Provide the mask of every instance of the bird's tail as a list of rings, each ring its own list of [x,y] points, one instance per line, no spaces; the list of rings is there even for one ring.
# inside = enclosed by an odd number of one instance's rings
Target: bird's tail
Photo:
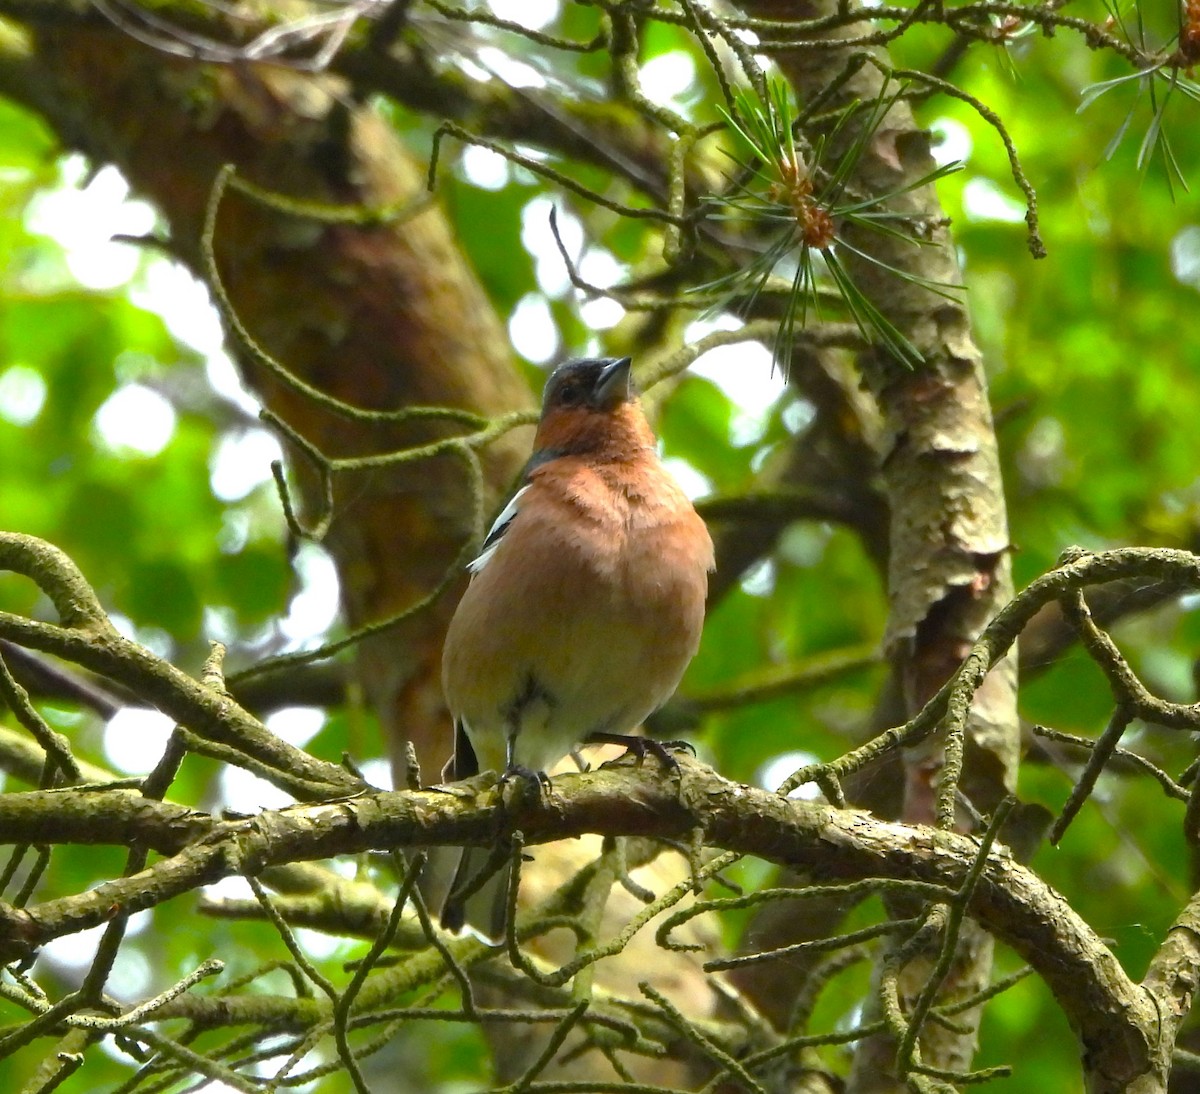
[[[496,865],[493,855],[482,848],[464,848],[441,912],[441,925],[448,930],[459,931],[467,924],[479,934],[495,944],[502,943],[506,934],[510,884],[512,871],[511,860],[506,858]]]

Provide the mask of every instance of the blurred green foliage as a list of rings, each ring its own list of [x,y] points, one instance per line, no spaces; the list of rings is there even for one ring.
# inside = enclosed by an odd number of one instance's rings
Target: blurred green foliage
[[[1141,172],[1134,161],[1145,112],[1109,162],[1102,155],[1131,102],[1119,89],[1076,114],[1085,86],[1124,73],[1126,64],[1061,35],[1024,37],[1008,50],[976,46],[949,76],[1002,116],[1038,195],[1047,259],[1032,261],[1006,154],[995,132],[966,103],[933,97],[921,107],[921,121],[967,149],[965,169],[939,185],[963,260],[970,305],[989,369],[1006,481],[1018,586],[1046,570],[1065,547],[1134,544],[1196,547],[1200,522],[1200,297],[1200,233],[1194,198],[1169,192],[1160,161]],[[167,260],[147,253],[129,287],[90,292],[73,283],[62,245],[28,230],[26,212],[33,198],[62,186],[57,143],[36,119],[0,99],[0,525],[57,542],[79,563],[108,608],[188,671],[198,671],[209,636],[229,641],[233,664],[284,644],[277,625],[298,585],[273,489],[266,482],[237,500],[220,500],[210,485],[216,447],[253,425],[207,384],[203,359],[174,339],[161,319],[130,299],[149,263]],[[769,565],[731,591],[713,613],[684,690],[709,691],[754,669],[879,640],[886,616],[883,581],[853,533],[811,523],[794,527]],[[1043,848],[1033,862],[1138,974],[1191,887],[1196,869],[1180,832],[1182,808],[1148,779],[1108,774],[1058,848]],[[796,749],[829,759],[862,737],[883,675],[865,670],[797,695],[711,716],[702,727],[704,750],[728,776],[752,781],[771,758]],[[721,496],[747,489],[768,448],[787,436],[786,415],[771,413],[754,441],[734,444],[738,379],[688,376],[666,396],[658,423],[667,455],[687,461]],[[480,190],[457,168],[443,196],[465,250],[501,313],[543,292],[522,242],[522,211],[548,187],[521,170],[498,190]],[[989,1006],[980,1065],[1008,1062],[1015,1070],[1004,1090],[1033,1093],[1079,1089],[1074,1041],[1046,990],[1031,977]],[[205,941],[169,929],[177,911],[166,905],[134,941],[159,988],[215,949],[236,976],[282,953],[271,929],[215,921]],[[1025,719],[1087,736],[1100,732],[1112,707],[1106,684],[1089,660],[1073,651],[1050,665],[1035,665],[1020,697]],[[1189,601],[1119,627],[1117,635],[1150,685],[1171,698],[1192,700],[1189,670],[1200,642],[1200,620]],[[94,425],[98,410],[119,386],[133,381],[160,391],[175,405],[177,420],[170,441],[155,456],[105,444]],[[1049,745],[1022,767],[1020,796],[1057,810],[1069,793],[1079,756]],[[646,227],[554,197],[586,221],[589,242],[628,262],[652,251]],[[479,1065],[480,1043],[464,1028],[432,1036],[426,1064],[432,1074],[465,1081]],[[119,872],[115,851],[58,851],[44,897],[85,888],[101,862]],[[564,348],[620,347],[620,327],[591,334],[571,294],[547,301]],[[1145,729],[1128,743],[1176,775],[1194,748],[1181,734]],[[1170,136],[1185,178],[1200,179],[1200,125],[1176,102]],[[945,47],[945,32],[915,27],[896,47],[898,64],[929,67]],[[214,804],[216,765],[192,758],[172,793],[186,802]],[[835,982],[817,1014],[824,1023],[845,1020],[864,988],[858,971]],[[370,744],[337,716],[322,731],[315,750],[333,759],[349,746],[360,760]],[[105,763],[101,727],[67,711],[62,718],[82,758]],[[0,574],[0,608],[45,615],[31,583]],[[648,38],[648,54],[688,48],[686,34],[660,26]],[[570,4],[567,32],[584,39],[595,32],[595,10]],[[124,1064],[96,1063],[89,1089],[106,1089],[126,1073]],[[715,121],[716,88],[705,85],[692,99],[697,118]],[[15,1090],[26,1075],[21,1060],[0,1064],[0,1088]],[[571,60],[580,79],[602,76],[601,60],[587,54]],[[342,946],[322,959],[333,968],[363,947]],[[429,135],[419,122],[397,117],[418,143]],[[1017,967],[1011,954],[1000,955],[997,975]]]

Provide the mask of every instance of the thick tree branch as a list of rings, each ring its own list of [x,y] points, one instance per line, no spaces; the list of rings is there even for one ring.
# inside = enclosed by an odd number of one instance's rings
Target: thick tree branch
[[[5,843],[31,843],[128,846],[137,841],[162,854],[176,854],[192,843],[210,834],[219,822],[208,813],[143,797],[140,790],[120,787],[115,789],[102,787],[90,788],[12,792],[0,795],[0,838]]]
[[[503,803],[495,787],[381,793],[330,803],[266,812],[247,820],[215,823],[206,837],[135,875],[106,882],[87,892],[18,910],[4,906],[5,959],[52,939],[106,921],[116,907],[124,913],[151,907],[224,877],[251,874],[285,863],[374,850],[447,844],[491,845],[498,831],[520,829],[529,845],[595,832],[685,841],[700,828],[706,845],[751,854],[802,870],[821,882],[873,877],[919,880],[957,888],[977,857],[974,839],[926,828],[879,821],[865,813],[792,800],[728,781],[688,757],[680,757],[679,776],[666,778],[650,764],[638,769],[627,762],[588,774],[560,776],[543,800]],[[989,855],[968,907],[971,915],[1020,954],[1042,975],[1092,1055],[1110,1053],[1119,1045],[1124,1059],[1144,1064],[1151,1052],[1157,1012],[1145,994],[1129,980],[1105,945],[1057,894],[1003,850]],[[179,840],[178,822],[195,823],[190,817],[151,811],[139,833],[163,845]],[[57,811],[74,816],[42,839],[76,835],[88,818],[85,795],[69,794]],[[115,820],[109,834],[119,835]]]
[[[1142,985],[1155,1003],[1161,1024],[1161,1032],[1155,1064],[1157,1069],[1141,1085],[1128,1088],[1139,1093],[1162,1089],[1171,1070],[1172,1052],[1180,1026],[1191,1010],[1200,982],[1200,894],[1195,894],[1172,925],[1150,964]],[[1156,1079],[1160,1086],[1150,1085]]]

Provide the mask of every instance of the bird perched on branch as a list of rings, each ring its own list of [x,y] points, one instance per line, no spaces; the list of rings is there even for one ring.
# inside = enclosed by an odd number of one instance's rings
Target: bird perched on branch
[[[521,486],[495,522],[470,570],[474,574],[451,622],[443,652],[442,683],[455,726],[454,755],[446,774],[459,779],[484,771],[540,775],[579,744],[628,733],[670,698],[699,644],[714,548],[703,521],[657,456],[654,436],[638,402],[629,357],[570,360],[554,370],[546,385],[540,422]],[[471,924],[497,938],[504,932],[505,888],[494,879],[490,892],[471,896]],[[458,895],[485,852],[465,852],[441,919],[449,929],[460,928],[467,911]],[[474,911],[492,901],[482,921]]]

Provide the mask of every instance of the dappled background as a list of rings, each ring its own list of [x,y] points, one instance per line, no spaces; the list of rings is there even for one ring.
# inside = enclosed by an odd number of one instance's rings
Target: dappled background
[[[284,450],[237,371],[193,254],[176,255],[165,221],[113,168],[69,149],[27,105],[0,98],[0,526],[56,542],[79,564],[121,630],[186,670],[198,674],[212,639],[226,644],[231,675],[278,654],[310,650],[347,633],[336,565],[324,549],[290,531],[270,466]],[[937,71],[999,114],[1036,192],[1044,260],[1030,257],[1025,202],[998,131],[967,102],[932,93],[914,106],[939,164],[962,164],[937,184],[967,285],[965,298],[986,365],[1001,455],[1017,588],[1051,567],[1064,548],[1147,544],[1195,549],[1200,521],[1200,373],[1200,219],[1186,182],[1200,178],[1200,127],[1185,96],[1154,102],[1136,82],[1096,89],[1131,70],[1125,58],[1089,50],[1079,37],[997,22],[997,42],[958,49],[944,27],[914,25],[891,48],[895,66]],[[830,463],[798,488],[809,491],[763,543],[722,573],[701,649],[660,729],[690,738],[722,775],[773,789],[799,765],[834,758],[878,729],[889,677],[879,652],[888,611],[879,555],[884,501],[869,470]],[[533,406],[547,369],[569,353],[628,353],[649,366],[677,346],[743,324],[735,310],[718,306],[650,318],[573,286],[560,244],[585,282],[605,288],[650,268],[661,247],[661,228],[598,206],[486,148],[448,138],[441,144],[435,197],[510,339],[517,378],[507,404]],[[1038,848],[1030,865],[1062,891],[1136,977],[1193,887],[1197,870],[1179,823],[1183,808],[1131,767],[1109,770],[1060,846]],[[828,410],[802,382],[790,384],[768,341],[715,347],[647,396],[666,459],[692,497],[719,510],[763,486]],[[251,706],[279,736],[333,762],[346,755],[375,786],[391,783],[395,740],[418,700],[382,716],[344,654],[259,679]],[[1070,792],[1082,754],[1068,742],[1033,736],[1033,724],[1094,738],[1114,705],[1101,674],[1046,616],[1022,640],[1020,799],[1057,812]],[[238,977],[283,954],[269,925],[212,917],[202,935],[172,928],[182,911],[171,903],[134,918],[108,988],[129,1002],[161,990],[215,951]],[[80,757],[121,776],[144,774],[158,757],[172,723],[113,689],[93,704],[14,654],[11,665]],[[468,82],[599,94],[608,75],[604,54],[553,55],[522,36],[446,19],[418,4],[419,31],[444,38],[443,63]],[[1073,1039],[1045,987],[1029,977],[986,1009],[979,1065],[1012,1064],[1011,1091],[1074,1090],[1078,1081]],[[1124,651],[1158,695],[1192,702],[1200,626],[1195,602],[1114,589],[1103,604]],[[700,125],[720,122],[721,89],[687,28],[648,21],[636,61],[645,96]],[[242,769],[191,756],[171,789],[172,801],[249,813],[291,798]],[[477,1030],[431,1027],[423,1064],[451,1089],[471,1089],[485,1050]],[[123,868],[119,849],[60,847],[37,899],[74,892]],[[599,28],[600,9],[545,1],[488,5],[495,15],[585,42]],[[44,987],[69,988],[93,959],[97,931],[47,944],[32,971]],[[422,164],[428,161],[439,117],[373,90],[378,112]],[[864,964],[835,980],[821,998],[814,1029],[851,1023],[869,971]],[[1134,726],[1123,743],[1177,774],[1192,758],[1186,735]],[[843,361],[830,381],[858,418],[841,431],[873,446],[866,398]],[[366,943],[300,930],[303,945],[331,969],[363,953]],[[46,617],[33,584],[0,574],[0,609]],[[83,1090],[109,1090],[130,1073],[115,1054],[90,1058]],[[0,1087],[17,1091],[37,1061],[37,1050],[0,1062]],[[513,458],[494,474],[496,498],[517,468],[527,430],[512,433]],[[446,758],[427,742],[419,755],[427,777]],[[752,885],[765,876],[762,864],[743,863],[733,872]],[[354,490],[339,498],[338,520],[354,520]],[[585,185],[604,186],[598,167],[580,166]],[[361,863],[358,874],[389,879],[388,867]],[[997,978],[1021,965],[1001,948]],[[1086,3],[1074,13],[1102,22],[1101,5]],[[209,896],[244,897],[240,881]]]

